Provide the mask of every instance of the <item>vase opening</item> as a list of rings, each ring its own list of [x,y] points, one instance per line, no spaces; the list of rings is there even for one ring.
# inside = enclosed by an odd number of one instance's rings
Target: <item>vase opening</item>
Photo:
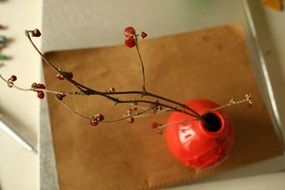
[[[217,132],[221,129],[222,125],[220,118],[214,113],[209,112],[209,113],[206,114],[202,116],[205,122],[206,122],[204,126],[208,131],[213,132]]]

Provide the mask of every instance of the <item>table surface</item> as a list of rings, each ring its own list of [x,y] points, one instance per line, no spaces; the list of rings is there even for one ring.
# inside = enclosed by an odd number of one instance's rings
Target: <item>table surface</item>
[[[35,52],[28,42],[24,34],[24,29],[37,28],[41,28],[42,20],[43,4],[43,0],[30,0],[28,4],[26,1],[18,1],[9,0],[5,1],[0,1],[0,23],[9,27],[7,30],[0,31],[0,35],[5,35],[13,40],[8,47],[3,50],[3,53],[12,57],[12,59],[4,62],[0,69],[0,73],[8,78],[11,74],[16,74],[18,77],[17,85],[29,87],[31,83],[40,81],[41,61],[39,57]],[[38,156],[24,149],[4,133],[0,130],[0,190],[12,190],[16,189],[29,190],[34,190],[39,189],[39,161]],[[40,111],[40,104],[35,94],[22,92],[7,88],[4,83],[0,83],[1,94],[0,95],[0,113],[10,118],[14,125],[35,145],[38,143],[37,136],[38,138]],[[222,181],[213,182],[209,183],[195,184],[191,187],[180,187],[176,189],[207,189],[210,185],[212,189],[224,189],[230,186],[233,188],[254,189],[267,189],[270,187],[273,189],[282,189],[285,184],[284,178],[285,173],[277,173],[258,176]],[[280,64],[279,68],[284,77],[275,79],[279,85],[284,83],[285,71],[285,54],[281,51],[285,49],[285,43],[281,43],[285,37],[285,10],[281,13],[275,12],[269,9],[265,8],[265,14],[272,37],[273,44]],[[50,44],[50,49],[63,48]],[[282,93],[277,90],[277,96]],[[37,44],[42,44],[38,39]],[[46,49],[48,44],[44,44]],[[278,89],[278,85],[273,87]],[[279,109],[283,111],[284,107]]]

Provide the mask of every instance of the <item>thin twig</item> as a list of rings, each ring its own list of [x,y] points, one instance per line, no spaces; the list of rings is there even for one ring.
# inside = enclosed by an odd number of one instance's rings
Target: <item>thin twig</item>
[[[148,114],[152,109],[150,108],[139,112],[138,112],[128,115],[125,116],[117,119],[110,120],[106,120],[106,119],[100,122],[113,123],[111,122],[116,122],[124,120],[131,118],[138,118],[150,116],[153,114]],[[66,104],[64,103],[65,102],[56,98],[56,100],[58,100],[65,108],[69,110],[73,113],[85,119],[90,120],[90,117],[87,116],[83,114],[78,112],[79,111],[76,111],[72,108]],[[157,113],[162,113],[167,111],[165,110],[161,111]]]
[[[34,43],[32,39],[31,40],[30,32],[27,30],[25,30],[25,34],[28,38],[30,42],[34,48],[45,62],[48,64],[59,73],[60,73],[60,70],[54,65],[45,58],[45,57],[37,47]]]
[[[76,111],[62,101],[57,99],[55,99],[59,101],[57,102],[60,102],[65,108],[69,110],[73,113],[79,116],[88,120],[90,120],[90,117],[88,117]]]
[[[236,101],[233,99],[232,99],[226,104],[213,109],[208,110],[207,113],[217,111],[223,109],[227,107],[231,107],[231,106],[240,104],[245,103],[249,103],[247,104],[252,105],[251,95],[250,94],[246,94],[244,99],[237,101]]]
[[[145,95],[146,91],[145,80],[145,72],[144,65],[141,54],[139,49],[138,40],[137,36],[135,36],[136,49],[139,57],[141,67],[142,75],[142,82],[143,80],[142,85],[142,92],[143,94],[141,95]]]

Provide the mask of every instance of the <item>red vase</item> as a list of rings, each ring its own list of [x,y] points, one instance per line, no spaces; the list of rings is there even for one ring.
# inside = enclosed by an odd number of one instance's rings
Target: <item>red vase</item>
[[[165,130],[166,139],[170,151],[177,160],[189,167],[197,169],[201,169],[217,165],[228,158],[231,152],[234,142],[234,132],[232,123],[229,117],[225,112],[221,110],[210,112],[207,111],[218,107],[220,105],[208,100],[191,100],[184,103],[186,104],[202,116],[205,122],[194,117],[178,112],[174,112],[170,114],[167,124],[168,126]]]

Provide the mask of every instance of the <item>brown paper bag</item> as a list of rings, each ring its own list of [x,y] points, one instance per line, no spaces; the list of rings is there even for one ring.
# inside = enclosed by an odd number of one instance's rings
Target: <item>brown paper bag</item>
[[[236,106],[226,110],[232,118],[236,132],[236,143],[232,155],[225,163],[217,167],[197,172],[185,167],[175,160],[169,152],[163,135],[158,135],[150,126],[153,121],[166,122],[167,114],[135,120],[134,124],[129,124],[125,121],[109,124],[101,124],[95,128],[90,127],[88,121],[72,113],[54,100],[53,95],[48,96],[54,146],[60,186],[61,190],[130,189],[154,189],[193,181],[199,178],[219,173],[224,171],[270,158],[281,154],[281,146],[275,134],[265,106],[258,91],[246,51],[243,31],[239,25],[229,25],[204,30],[143,41],[140,45],[141,51],[145,64],[147,90],[181,102],[191,99],[200,98],[206,98],[221,104],[228,102],[232,98],[242,98],[247,93],[252,94],[254,105],[252,109],[247,109],[245,105]],[[118,91],[141,89],[141,77],[139,61],[136,50],[121,45],[112,47],[46,53],[49,60],[64,70],[73,72],[75,80],[92,88],[102,91],[114,86]],[[64,101],[76,111],[90,116],[96,113],[104,113],[105,117],[113,118],[120,117],[129,107],[124,105],[113,106],[113,103],[101,97],[89,96],[78,97],[67,97]],[[73,86],[63,81],[56,80],[54,71],[46,65],[45,74],[48,88],[60,90],[75,90]]]

